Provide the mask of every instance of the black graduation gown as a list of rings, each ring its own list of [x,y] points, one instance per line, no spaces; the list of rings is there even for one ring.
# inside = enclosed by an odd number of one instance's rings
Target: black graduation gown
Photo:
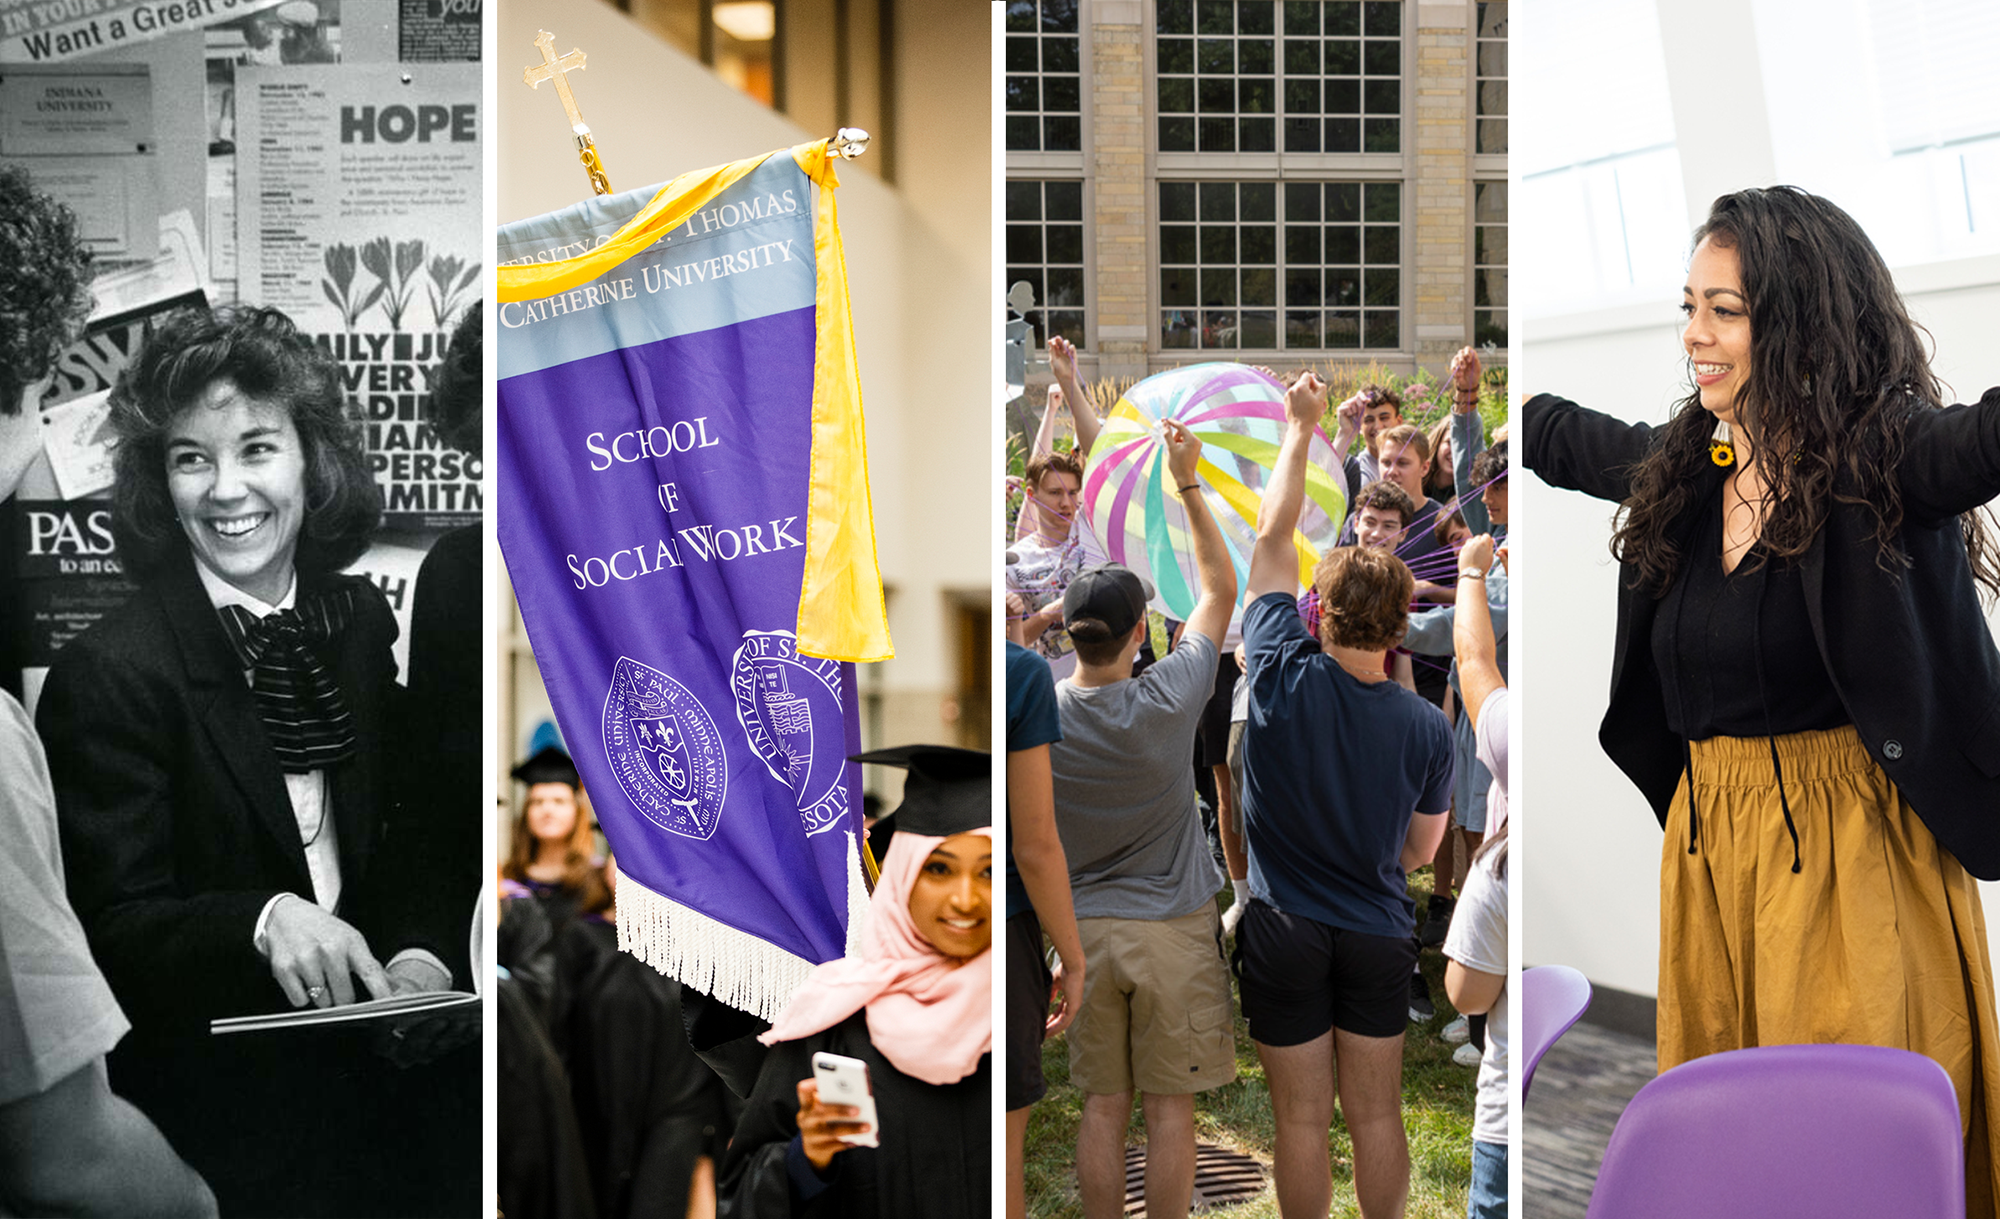
[[[601,1219],[632,1219],[681,1213],[685,1208],[697,1158],[706,1153],[719,1163],[742,1104],[694,1054],[682,1026],[679,984],[616,947],[616,928],[596,915],[584,915],[570,925],[559,951],[568,980],[562,986],[572,995],[563,1051],[569,1070],[574,1107]]]
[[[991,1214],[991,1054],[983,1056],[975,1073],[956,1083],[938,1087],[901,1073],[871,1044],[863,1011],[825,1031],[771,1047],[722,1170],[720,1214],[735,1219],[773,1219],[780,1216],[842,1216],[851,1219],[897,1219],[920,1215],[930,1219],[987,1219]],[[856,1147],[834,1156],[831,1186],[806,1205],[797,1203],[787,1171],[787,1150],[797,1133],[797,1081],[812,1077],[811,1057],[821,1050],[866,1061],[880,1121],[879,1149]]]
[[[499,1108],[497,1118],[499,1211],[509,1219],[596,1219],[596,1212],[563,1070],[523,986],[510,977],[497,981]]]
[[[564,934],[579,915],[581,897],[576,891],[560,884],[503,880],[498,962],[526,985],[545,1033],[566,1064],[572,971],[565,966],[564,957],[569,942]],[[516,928],[510,932],[509,920],[515,920]]]
[[[546,1039],[555,1009],[554,995],[557,985],[557,964],[554,946],[554,933],[541,903],[531,896],[506,897],[503,890],[496,944],[496,959],[499,966],[507,971]]]
[[[487,822],[481,800],[484,735],[480,711],[485,651],[483,634],[464,625],[479,620],[483,604],[482,540],[479,526],[467,526],[445,533],[433,544],[418,573],[411,619],[405,725],[400,736],[404,812],[387,865],[397,871],[392,883],[407,894],[427,943],[453,971],[458,987],[472,990],[467,925],[475,912],[484,875],[481,862]]]

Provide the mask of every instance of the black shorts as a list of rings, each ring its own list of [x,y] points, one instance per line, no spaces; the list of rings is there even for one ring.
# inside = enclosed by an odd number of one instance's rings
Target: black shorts
[[[1417,943],[1410,935],[1382,936],[1336,928],[1302,916],[1286,914],[1260,900],[1252,900],[1238,928],[1232,966],[1240,984],[1241,1004],[1253,1040],[1268,1046],[1288,1046],[1306,1043],[1334,1028],[1363,1036],[1390,1037],[1404,1032],[1408,1021],[1409,979],[1417,959]]]
[[[1223,653],[1220,657],[1213,691],[1202,712],[1198,736],[1200,766],[1211,767],[1226,764],[1231,711],[1235,686],[1241,675],[1233,651]]]
[[[1005,1109],[1010,1112],[1034,1104],[1046,1093],[1046,1085],[1041,1066],[1042,1050],[1052,976],[1044,956],[1042,932],[1036,915],[1032,910],[1007,919],[1006,968],[1006,1048]]]

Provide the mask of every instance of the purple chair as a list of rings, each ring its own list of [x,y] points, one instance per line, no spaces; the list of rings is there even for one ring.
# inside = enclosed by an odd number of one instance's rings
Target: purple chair
[[[1839,1045],[1753,1047],[1694,1060],[1662,1074],[1641,1089],[1616,1123],[1588,1209],[1587,1219],[1663,1219],[1804,1216],[1825,1219],[1894,1216],[1898,1219],[1964,1219],[1964,1149],[1954,1088],[1944,1069],[1927,1057],[1894,1048]]]
[[[1546,1052],[1577,1022],[1589,1005],[1592,993],[1589,981],[1574,968],[1553,965],[1523,969],[1521,976],[1521,1009],[1523,1030],[1518,1042],[1523,1048],[1522,1096],[1525,1101],[1537,1065]]]

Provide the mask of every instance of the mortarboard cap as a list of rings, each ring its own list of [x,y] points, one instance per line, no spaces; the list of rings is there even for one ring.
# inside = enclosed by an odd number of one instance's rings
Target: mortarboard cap
[[[902,802],[894,812],[895,830],[923,836],[946,837],[992,825],[992,758],[989,753],[947,746],[917,744],[884,749],[851,756],[850,761],[903,768],[908,772]]]
[[[580,776],[569,755],[555,746],[545,746],[511,771],[512,777],[527,785],[558,782],[580,789]]]

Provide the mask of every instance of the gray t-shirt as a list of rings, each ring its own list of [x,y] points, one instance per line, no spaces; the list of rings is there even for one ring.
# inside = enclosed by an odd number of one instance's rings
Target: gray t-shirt
[[[1050,746],[1057,826],[1069,864],[1075,916],[1162,920],[1188,915],[1210,901],[1226,882],[1211,854],[1199,820],[1192,765],[1195,732],[1216,677],[1219,651],[1207,637],[1189,633],[1174,651],[1137,677],[1101,687],[1084,688],[1064,679],[1056,687],[1063,739]]]

